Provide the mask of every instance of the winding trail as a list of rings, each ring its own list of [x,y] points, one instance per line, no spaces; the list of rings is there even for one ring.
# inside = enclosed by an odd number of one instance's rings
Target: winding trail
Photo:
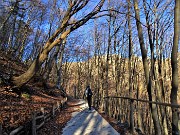
[[[88,108],[87,104],[84,100],[80,100],[77,105],[79,104],[80,106],[80,108],[78,112],[74,112],[71,119],[67,124],[63,130],[63,134],[61,135],[121,135],[102,117],[93,107],[92,110],[88,110]]]

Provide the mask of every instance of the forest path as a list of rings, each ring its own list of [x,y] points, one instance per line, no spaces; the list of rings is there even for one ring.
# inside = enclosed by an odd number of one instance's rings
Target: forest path
[[[91,111],[90,109],[89,111],[87,103],[83,100],[80,100],[80,101],[76,104],[81,106],[80,107],[79,112],[74,112],[70,121],[68,122],[63,130],[63,134],[61,135],[121,135],[102,117],[93,107]]]

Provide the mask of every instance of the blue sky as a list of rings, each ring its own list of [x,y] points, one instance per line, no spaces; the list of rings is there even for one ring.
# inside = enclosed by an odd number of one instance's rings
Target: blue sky
[[[94,32],[94,20],[89,20],[86,24],[82,26],[70,34],[69,39],[74,37],[78,35],[81,40],[75,44],[78,46],[84,47],[91,46],[93,51],[94,44],[94,40],[93,36]],[[165,11],[164,5],[167,1],[170,2],[170,0],[163,0],[158,9],[158,12],[160,16],[162,13],[161,23],[160,21],[161,25],[158,27],[162,27],[166,28],[168,26],[160,26],[163,25],[163,21],[166,22],[166,21],[166,17],[171,17],[167,19],[172,19],[173,22],[173,14],[174,5],[173,1],[170,5],[168,5],[166,10]],[[127,26],[125,26],[126,18],[125,19],[125,14],[118,14],[116,22],[116,25],[122,25],[120,30],[118,33],[118,39],[121,39],[124,32],[126,37],[127,36],[126,32],[128,31]],[[92,11],[99,0],[90,0],[89,4],[83,9],[74,16],[73,15],[74,18],[79,19],[86,14]],[[98,30],[102,35],[104,31],[105,32],[107,33],[107,21],[108,17],[106,15],[105,17],[99,18],[95,21],[98,23]],[[132,18],[133,38],[135,50],[139,50],[139,43],[137,37],[137,32],[135,20],[132,16]],[[49,21],[47,20],[50,14],[50,13],[47,12],[43,22],[40,27],[41,31],[45,33],[43,34],[48,34],[49,28]],[[115,2],[117,3],[112,3],[112,5],[113,5],[120,8],[123,12],[127,12],[127,10],[123,9],[125,5],[123,5],[123,1],[126,5],[127,4],[124,0],[120,1]],[[139,4],[141,16],[141,22],[145,25],[146,25],[145,20],[144,11],[142,8],[142,0]],[[168,40],[170,40],[168,36],[171,33],[173,33],[173,23],[172,24],[168,30],[165,35],[165,39],[169,42]],[[32,21],[31,25],[34,29],[33,33],[35,34],[39,24],[38,25],[37,20],[33,21],[35,22]],[[57,28],[60,23],[57,19],[59,19],[55,13],[54,16],[57,17],[56,20],[57,24],[53,24],[53,28],[54,30]],[[148,44],[147,39],[147,31],[145,27],[143,25],[144,33],[144,38],[146,43]],[[61,11],[62,10],[66,10],[66,6],[67,5],[63,4],[62,5],[58,5]],[[39,41],[43,42],[47,39],[42,40],[43,36],[39,37]],[[103,9],[107,9],[107,0],[104,5]],[[32,46],[33,41],[29,43],[29,47],[27,48],[31,48]],[[49,2],[46,0],[41,0],[41,2],[45,3]],[[147,3],[153,2],[155,0],[147,0]],[[41,14],[37,14],[33,17],[41,16]],[[28,21],[28,17],[24,19],[24,21]],[[149,5],[149,7],[153,8],[153,5]],[[105,43],[107,46],[107,37]],[[152,11],[150,13],[152,14],[152,18],[153,20],[153,16]],[[34,34],[30,38],[34,39],[33,38]],[[124,43],[120,42],[121,46]],[[138,51],[137,53],[138,55],[140,51]],[[110,31],[113,32],[113,30]],[[132,10],[133,12],[133,7]],[[152,25],[153,27],[153,22]]]

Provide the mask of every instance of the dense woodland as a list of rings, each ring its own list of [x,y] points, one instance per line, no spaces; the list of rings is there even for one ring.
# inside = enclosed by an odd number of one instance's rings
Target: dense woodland
[[[1,67],[1,79],[7,81],[11,90],[20,91],[25,86],[29,84],[33,78],[38,77],[41,81],[44,87],[48,87],[47,84],[50,84],[62,91],[67,93],[67,95],[77,98],[83,98],[84,91],[87,85],[91,86],[93,93],[93,103],[95,107],[100,108],[112,117],[122,122],[128,121],[132,133],[138,130],[145,134],[166,135],[180,135],[180,113],[178,104],[180,104],[180,91],[178,87],[179,74],[179,55],[178,51],[179,47],[180,5],[180,0],[96,0],[17,0],[0,0],[0,51],[27,67],[23,72],[14,72],[9,68],[9,74],[4,75]],[[139,99],[151,102],[142,102],[131,99]],[[153,103],[162,103],[160,105]],[[1,85],[4,84],[2,80]]]

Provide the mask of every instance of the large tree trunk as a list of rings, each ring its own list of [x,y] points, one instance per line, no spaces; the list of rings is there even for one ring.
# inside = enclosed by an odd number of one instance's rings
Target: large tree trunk
[[[61,51],[58,57],[58,54],[56,57],[57,64],[56,62],[57,76],[57,80],[56,84],[57,88],[59,88],[60,90],[61,86],[62,74],[62,68],[63,58],[64,50],[66,42],[66,39],[65,39],[62,44],[61,49]]]
[[[180,0],[176,0],[175,2],[174,17],[174,35],[172,51],[171,57],[172,73],[172,88],[170,97],[171,99],[171,103],[173,104],[177,104],[177,99],[178,83],[178,60],[177,62],[178,54],[177,56],[178,52],[178,48],[179,36],[179,19],[180,13],[179,15],[180,11]],[[175,135],[179,135],[180,133],[179,134],[178,123],[178,115],[177,108],[172,107],[172,134]]]
[[[55,52],[52,53],[52,57],[51,55],[46,62],[46,64],[44,68],[43,67],[42,75],[44,79],[45,83],[49,80],[50,74],[53,70],[54,66],[56,69],[57,64],[57,60],[58,54],[60,51],[60,47],[63,45],[60,45],[56,46],[55,50],[56,48]]]
[[[56,39],[53,43],[49,42],[47,42],[44,48],[43,49],[43,50],[33,62],[27,71],[23,74],[17,77],[13,77],[12,80],[13,84],[18,87],[20,87],[25,84],[37,73],[41,66],[48,57],[48,55],[52,48],[60,42],[62,42],[62,38],[63,40],[70,32],[70,30],[66,31],[62,34],[60,39]]]

